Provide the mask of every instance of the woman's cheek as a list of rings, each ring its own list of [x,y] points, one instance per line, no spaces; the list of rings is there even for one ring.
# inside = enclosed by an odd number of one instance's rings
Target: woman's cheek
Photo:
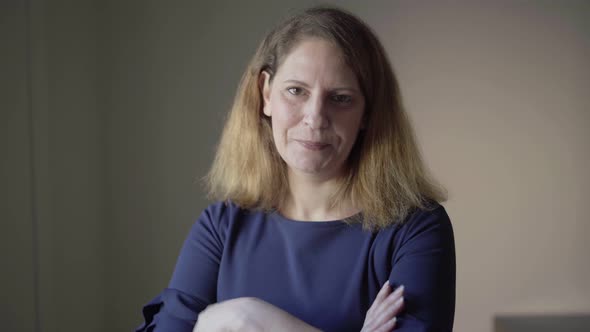
[[[301,116],[299,110],[299,104],[293,101],[287,101],[289,102],[284,102],[277,105],[276,110],[276,114],[280,119],[280,121],[286,125],[289,125],[295,122],[297,122],[297,118]]]

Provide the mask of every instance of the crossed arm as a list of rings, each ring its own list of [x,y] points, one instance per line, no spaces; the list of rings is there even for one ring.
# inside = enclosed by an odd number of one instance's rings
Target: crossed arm
[[[263,331],[310,332],[316,332],[321,331],[316,328],[293,316],[279,308],[259,299],[243,297],[222,302],[208,306],[205,310],[200,313],[197,323],[192,332],[223,331],[232,331],[255,332]],[[386,281],[367,313],[361,332],[389,332],[396,326],[396,316],[403,309],[403,286],[398,287],[394,292],[390,284]]]

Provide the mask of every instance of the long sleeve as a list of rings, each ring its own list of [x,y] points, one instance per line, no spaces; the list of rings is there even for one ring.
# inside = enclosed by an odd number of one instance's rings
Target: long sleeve
[[[391,271],[389,279],[393,287],[404,285],[405,289],[404,293],[405,309],[398,318],[398,323],[395,331],[427,332],[452,331],[453,326],[455,306],[456,266],[454,236],[452,226],[448,216],[443,207],[439,207],[431,212],[422,211],[412,217],[421,219],[413,223],[411,219],[400,235],[399,242],[395,245]]]
[[[455,300],[455,252],[452,225],[442,205],[431,211],[420,210],[412,213],[404,223],[392,225],[376,233],[363,230],[360,224],[348,224],[342,221],[311,222],[291,220],[273,212],[243,210],[233,204],[219,202],[208,207],[192,228],[182,248],[168,288],[144,307],[145,324],[136,331],[142,332],[191,331],[200,312],[210,304],[240,297],[257,297],[324,331],[357,332],[361,329],[365,314],[384,281],[388,278],[392,286],[405,285],[405,309],[399,318],[395,331],[452,331]]]
[[[138,328],[136,332],[163,332],[172,331],[177,332],[192,331],[197,319],[198,314],[210,304],[216,302],[217,277],[223,249],[223,231],[219,230],[220,209],[210,209],[204,211],[198,220],[193,226],[183,245],[168,287],[163,292],[144,307],[143,312],[145,320],[144,324]]]

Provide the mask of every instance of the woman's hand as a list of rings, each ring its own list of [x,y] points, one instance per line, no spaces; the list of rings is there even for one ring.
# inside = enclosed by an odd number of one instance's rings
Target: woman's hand
[[[197,323],[192,332],[241,331],[245,332],[274,331],[302,331],[317,332],[318,330],[281,309],[257,298],[249,297],[242,297],[217,303],[209,306],[203,311],[199,315]]]
[[[377,295],[377,296],[373,303],[367,312],[361,332],[389,332],[395,327],[396,321],[396,317],[401,311],[403,307],[403,293],[404,287],[400,286],[392,293],[391,287],[388,280]]]

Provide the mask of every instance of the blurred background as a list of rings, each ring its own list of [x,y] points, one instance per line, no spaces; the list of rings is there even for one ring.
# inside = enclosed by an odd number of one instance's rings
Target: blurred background
[[[4,0],[0,1],[0,241],[1,283],[0,320],[3,331],[129,331],[142,322],[141,306],[166,287],[185,235],[207,203],[200,180],[208,171],[223,122],[243,70],[263,35],[286,15],[319,1],[258,1]],[[428,165],[450,192],[450,200],[445,204],[454,225],[457,254],[456,331],[493,331],[496,315],[549,315],[590,313],[590,223],[588,209],[590,182],[590,1],[322,1],[350,10],[372,26],[387,49],[400,82],[405,104],[413,121]]]

